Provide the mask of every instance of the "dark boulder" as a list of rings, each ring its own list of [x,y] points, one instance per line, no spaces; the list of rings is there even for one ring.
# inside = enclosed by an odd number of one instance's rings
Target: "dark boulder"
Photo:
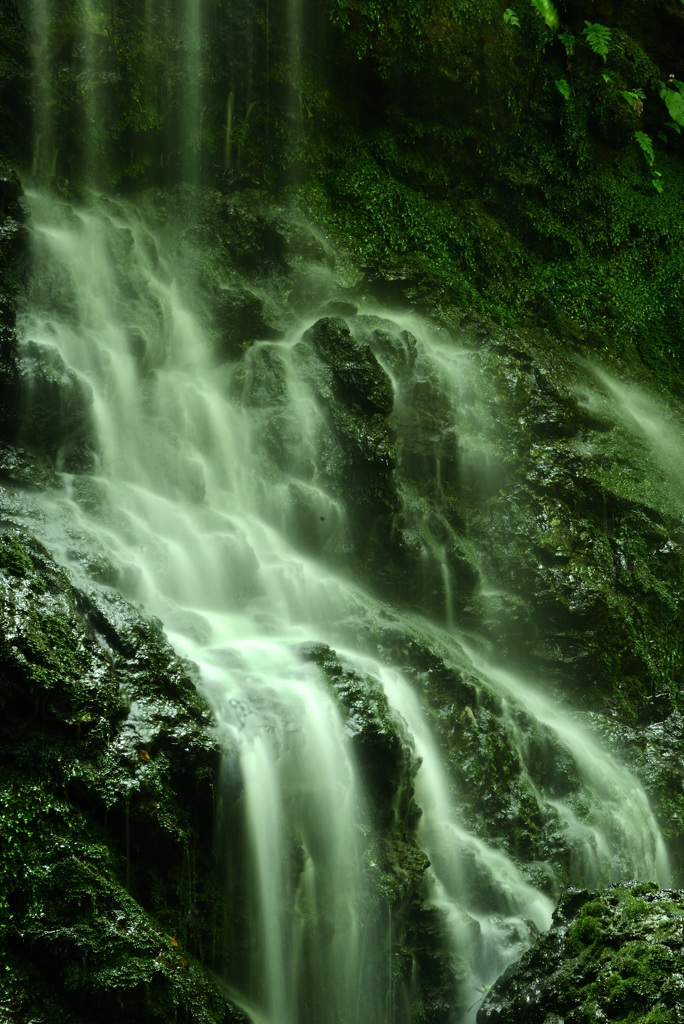
[[[378,412],[387,416],[393,408],[393,394],[391,382],[370,348],[355,341],[345,320],[340,317],[324,317],[317,321],[304,336],[304,340],[311,343],[321,359],[332,368],[340,398],[352,409],[357,408],[366,412]]]

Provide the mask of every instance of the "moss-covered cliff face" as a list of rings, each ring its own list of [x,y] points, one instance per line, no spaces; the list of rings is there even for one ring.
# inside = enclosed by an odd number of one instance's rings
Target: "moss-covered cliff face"
[[[348,116],[342,122],[326,110],[331,129],[323,176],[339,227],[370,265],[398,281],[393,292],[415,305],[428,289],[436,300],[487,313],[506,323],[522,320],[546,326],[554,335],[588,348],[632,348],[667,381],[679,364],[682,327],[682,142],[661,92],[669,78],[681,81],[684,19],[680,3],[620,5],[620,10],[568,3],[558,5],[559,31],[550,28],[532,5],[518,4],[516,26],[496,4],[335,6],[334,18],[341,27],[346,48],[340,66],[345,87],[335,93]],[[605,59],[591,49],[585,30],[587,20],[609,28],[610,40]],[[652,168],[634,137],[636,132],[648,133],[657,153]]]
[[[528,3],[346,3],[200,3],[192,16],[161,0],[139,5],[55,0],[44,5],[9,2],[0,16],[0,504],[2,516],[0,669],[2,1008],[14,1021],[119,1020],[241,1020],[206,972],[221,962],[220,944],[240,955],[246,920],[228,921],[212,852],[218,745],[192,666],[175,656],[157,623],[116,594],[126,583],[118,567],[75,534],[61,552],[78,584],[30,534],[46,516],[37,497],[69,473],[78,514],[89,515],[100,500],[92,395],[55,349],[16,334],[16,311],[43,298],[32,278],[21,182],[84,198],[89,186],[136,194],[154,230],[171,238],[180,286],[212,343],[226,398],[263,417],[269,479],[292,466],[295,429],[285,407],[289,366],[271,340],[307,321],[291,362],[315,398],[321,426],[288,497],[289,544],[330,573],[351,573],[380,610],[351,623],[372,657],[400,666],[420,697],[450,773],[452,802],[481,840],[504,852],[545,895],[577,880],[577,852],[559,803],[594,827],[582,766],[534,715],[486,678],[485,661],[544,690],[632,769],[651,799],[681,884],[684,829],[681,602],[684,583],[681,407],[684,318],[684,150],[667,98],[684,78],[684,6],[679,1],[557,4],[558,27]],[[396,1022],[442,1024],[471,1004],[469,969],[448,951],[444,914],[425,898],[426,855],[420,847],[415,750],[372,667],[362,671],[318,641],[301,647],[335,701],[363,774],[372,828],[364,833],[369,919],[391,918],[387,1003]],[[676,902],[644,890],[596,898],[569,932],[573,965],[561,988],[571,1019],[624,1019],[644,936],[625,932],[628,908],[677,916]],[[659,932],[646,1019],[676,1020],[676,999],[652,1010],[652,990],[680,954]],[[624,929],[610,986],[594,970],[596,927]],[[605,55],[593,50],[586,22],[611,30]],[[144,336],[133,331],[127,339],[151,381]],[[310,500],[311,480],[325,493],[325,515]],[[551,971],[545,947],[529,969]],[[448,373],[441,344],[461,360]],[[546,1012],[566,1013],[554,989]],[[139,298],[132,275],[126,280],[131,308]]]

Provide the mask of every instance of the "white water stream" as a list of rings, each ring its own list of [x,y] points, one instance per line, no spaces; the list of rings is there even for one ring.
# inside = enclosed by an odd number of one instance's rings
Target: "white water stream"
[[[367,827],[364,787],[338,710],[317,668],[297,652],[302,641],[318,641],[342,651],[348,663],[380,680],[390,704],[404,718],[421,762],[415,797],[423,811],[417,840],[432,862],[425,880],[425,896],[441,913],[451,954],[463,967],[461,1009],[451,1013],[454,1024],[474,1019],[479,994],[550,922],[552,902],[502,849],[480,838],[476,823],[460,820],[457,798],[424,709],[400,664],[383,664],[366,641],[370,627],[389,612],[326,558],[349,544],[346,508],[322,483],[317,440],[324,426],[323,408],[302,360],[304,323],[282,340],[256,343],[236,364],[218,364],[191,303],[179,283],[172,256],[133,205],[100,199],[78,210],[36,193],[31,201],[34,282],[21,334],[42,352],[58,353],[90,396],[97,440],[96,464],[91,473],[73,473],[66,453],[57,490],[44,498],[42,522],[30,524],[75,577],[86,579],[81,550],[96,550],[117,568],[122,592],[162,619],[176,650],[196,662],[229,756],[226,787],[239,794],[229,814],[230,873],[238,872],[243,918],[251,924],[225,980],[233,998],[261,1024],[391,1024],[393,1003],[391,979],[374,971],[377,949],[392,940],[385,915],[369,918],[366,876],[358,838]],[[513,737],[520,709],[560,743],[582,776],[591,812],[585,815],[528,780],[541,805],[557,816],[574,852],[573,880],[592,884],[630,876],[668,880],[665,851],[645,796],[630,774],[524,681],[484,664],[472,652],[471,665],[502,700],[504,726]],[[466,356],[452,338],[436,340],[414,317],[410,325],[417,339],[416,365],[404,376],[387,364],[395,385],[397,430],[418,433],[425,427],[405,388],[407,379],[432,381],[451,430],[456,430],[458,379]],[[454,618],[447,564],[436,552],[437,577],[446,594],[442,628],[391,611],[409,635],[416,627],[444,648],[461,649],[449,630]],[[277,425],[272,406],[253,400],[262,359],[278,367]],[[302,500],[321,530],[319,558],[303,554],[298,545]],[[444,473],[425,436],[425,473]],[[287,457],[273,456],[273,428],[285,442]],[[411,495],[405,492],[405,514],[411,514]]]

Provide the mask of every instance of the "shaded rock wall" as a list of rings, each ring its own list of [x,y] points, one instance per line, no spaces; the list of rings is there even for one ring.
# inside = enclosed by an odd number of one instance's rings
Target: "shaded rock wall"
[[[2,1007],[19,1020],[38,1013],[47,1021],[90,1020],[94,1011],[102,1020],[119,1020],[122,1013],[163,1021],[180,1009],[198,1022],[231,1020],[224,1001],[195,961],[209,959],[221,917],[220,894],[212,887],[212,807],[218,752],[210,732],[210,714],[195,689],[192,667],[175,657],[159,627],[111,592],[75,590],[47,552],[12,524],[13,503],[3,489],[3,528],[0,568],[2,630],[0,700],[2,875]]]

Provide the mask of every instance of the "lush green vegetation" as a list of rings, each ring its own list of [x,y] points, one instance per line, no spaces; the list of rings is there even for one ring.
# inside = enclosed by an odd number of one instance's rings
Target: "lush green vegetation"
[[[316,214],[332,223],[365,265],[382,266],[388,275],[408,280],[405,298],[413,304],[423,296],[484,314],[502,323],[529,322],[590,348],[611,347],[618,338],[621,349],[634,351],[668,383],[683,370],[681,340],[684,329],[684,282],[681,254],[684,225],[680,54],[660,69],[638,31],[579,21],[564,4],[560,33],[521,5],[515,23],[489,4],[436,6],[389,4],[360,8],[339,1],[333,12],[363,73],[363,88],[380,91],[384,103],[371,104],[360,125],[352,116],[355,108],[329,108],[314,124],[309,155],[312,174],[308,200]],[[440,10],[440,33],[429,31]],[[418,36],[411,25],[420,20]]]

